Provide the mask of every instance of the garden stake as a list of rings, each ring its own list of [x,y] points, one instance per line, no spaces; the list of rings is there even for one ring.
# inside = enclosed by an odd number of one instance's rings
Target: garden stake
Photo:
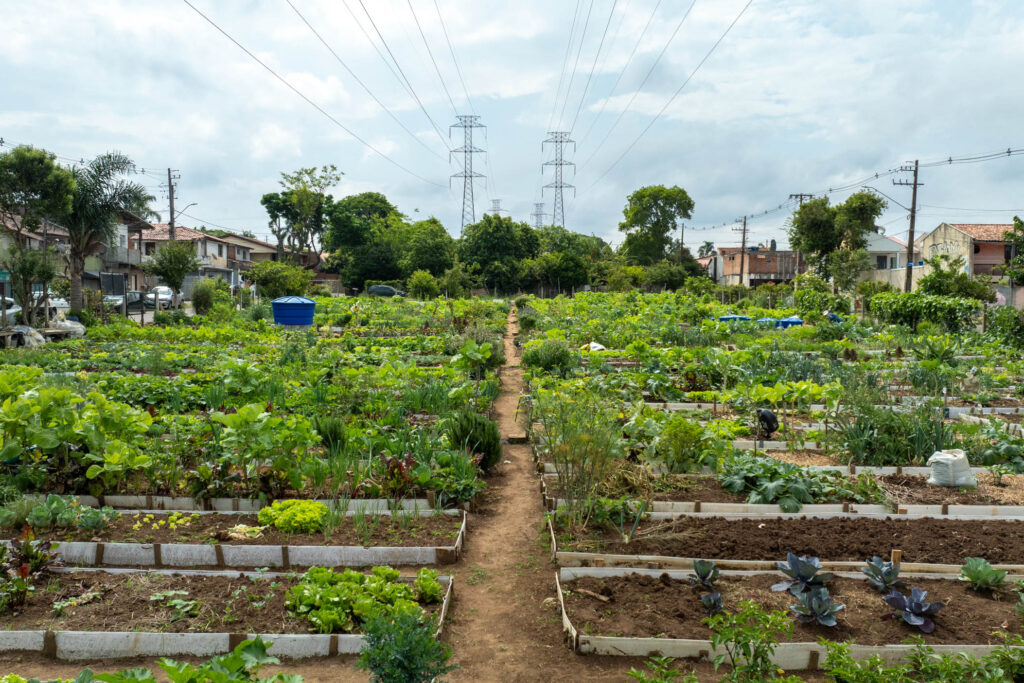
[[[902,549],[891,549],[891,555],[890,560],[893,564],[893,565],[898,567],[900,565],[902,556]]]

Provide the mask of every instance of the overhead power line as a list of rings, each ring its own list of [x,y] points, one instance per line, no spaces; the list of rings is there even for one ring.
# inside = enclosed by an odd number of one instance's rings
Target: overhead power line
[[[609,15],[600,40],[582,95],[570,128],[570,132],[574,129],[590,87],[591,82],[612,20],[614,16],[617,0],[613,0]]]
[[[615,161],[598,177],[590,187],[595,185],[634,148],[637,142],[646,134],[683,90],[713,53],[752,4],[754,0],[748,0],[744,6],[722,34],[687,77],[682,84],[669,99],[661,109]]]
[[[279,81],[308,103],[329,120],[363,145],[391,164],[410,175],[428,184],[440,187],[444,186],[429,180],[406,167],[376,147],[343,124],[293,85],[269,66],[223,29],[188,0],[181,0],[189,7]]]
[[[295,13],[345,70],[388,115],[411,137],[420,145],[432,154],[443,160],[443,157],[424,143],[422,139],[410,130],[371,90],[345,62],[295,6],[291,0],[285,0]]]
[[[610,128],[604,133],[604,137],[602,137],[600,142],[598,142],[596,147],[594,147],[594,151],[590,155],[584,163],[585,166],[600,151],[600,149],[608,139],[618,122],[622,121],[626,114],[630,109],[637,97],[643,90],[643,88],[647,83],[651,76],[654,72],[654,70],[665,55],[665,53],[669,48],[669,47],[676,38],[676,36],[681,28],[683,28],[683,23],[686,22],[686,17],[688,17],[693,10],[693,6],[697,4],[697,0],[693,0],[690,4],[690,6],[686,8],[686,12],[676,25],[676,29],[672,33],[672,34],[666,42],[664,47],[662,47],[662,51],[658,52],[657,56],[640,83],[633,92],[633,94],[630,98],[630,101],[627,102],[623,109],[618,115],[612,123]],[[654,121],[656,121],[659,116],[661,116],[676,97],[676,95],[673,95],[666,104],[662,111],[657,114],[651,121],[648,125],[640,134],[636,139],[640,139],[650,126],[654,125]],[[684,88],[688,82],[689,84],[689,77],[682,83]],[[632,146],[631,144],[627,151],[622,155],[625,156],[631,150]],[[690,74],[690,79],[696,73],[696,69]],[[722,37],[723,38],[719,38],[718,42],[722,42],[722,40],[725,36],[724,33]],[[714,51],[715,47],[719,47],[717,42],[713,48],[712,46],[712,51]],[[703,62],[702,60],[697,67],[699,69]],[[678,96],[679,90],[683,90],[681,88],[675,92]],[[619,162],[616,160],[612,165],[613,166]],[[746,7],[742,8],[745,12]],[[726,33],[730,32],[727,28]],[[748,2],[748,6],[750,6],[750,2]],[[707,55],[711,55],[710,51]],[[733,28],[730,25],[729,29]],[[705,59],[709,58],[706,55]],[[755,0],[749,0],[752,2]]]
[[[578,67],[583,45],[584,44],[590,17],[592,13],[594,1],[591,0],[588,9],[581,34],[576,56],[567,86],[560,114],[558,120],[559,128],[565,116],[565,109],[570,98],[573,81]]]
[[[553,128],[555,120],[554,117],[557,110],[566,71],[568,64],[568,60],[573,42],[573,38],[578,17],[581,1],[577,0],[573,16],[565,52],[563,59],[563,63],[558,83],[552,104],[552,110],[549,119],[548,129]]]
[[[447,87],[446,83],[430,48],[429,44],[421,26],[412,4],[411,0],[407,0],[408,6],[432,64],[444,91],[449,100],[453,112],[456,116],[458,112],[453,99]]]
[[[401,66],[380,30],[370,14],[363,0],[358,0],[363,11],[391,59],[408,88],[410,93],[416,101],[420,109],[427,118],[442,141],[447,145],[445,138],[438,125],[427,111]]]
[[[463,74],[447,31],[437,0],[434,0],[434,4],[437,15],[447,44],[461,84],[468,103],[474,114],[476,113],[474,106],[464,79]]]
[[[616,91],[618,86],[629,67],[651,24],[662,1],[658,0],[657,1],[641,33],[633,47],[629,56],[623,68],[619,73],[607,96],[602,101],[601,107],[588,128],[580,138],[580,145],[586,139],[596,123],[603,114],[609,101]]]

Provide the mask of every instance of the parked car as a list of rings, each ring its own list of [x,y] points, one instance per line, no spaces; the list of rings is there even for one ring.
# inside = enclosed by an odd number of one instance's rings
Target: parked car
[[[397,289],[391,286],[378,284],[370,286],[367,290],[367,294],[374,296],[405,296],[406,292]]]
[[[164,286],[156,286],[147,293],[145,297],[145,305],[149,308],[156,308],[157,299],[159,299],[160,309],[181,308],[183,303],[183,296],[179,293],[175,293],[170,287]]]
[[[45,299],[41,291],[35,294],[35,304],[37,315],[42,315],[44,304],[48,303],[49,318],[53,319],[57,317],[58,312],[62,312],[66,313],[70,310],[70,306],[66,299],[52,295]]]
[[[127,310],[130,312],[144,310],[147,306],[144,293],[136,290],[130,290],[124,295],[105,295],[103,298],[104,307],[117,313],[121,314],[125,314],[125,304],[127,301]]]
[[[16,314],[21,312],[21,307],[15,302],[13,298],[7,297],[4,296],[1,303],[6,311],[8,325],[12,325],[15,324],[14,319]],[[2,322],[2,318],[0,318],[0,322]]]

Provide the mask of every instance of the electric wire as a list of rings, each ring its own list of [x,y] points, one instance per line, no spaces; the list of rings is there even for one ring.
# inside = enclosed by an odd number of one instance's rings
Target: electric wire
[[[561,111],[559,115],[558,122],[559,128],[563,128],[562,124],[565,114],[565,109],[568,103],[571,93],[572,86],[576,71],[577,71],[580,58],[594,4],[594,0],[590,0],[587,13],[582,30],[576,56],[565,93]]]
[[[435,9],[451,56],[461,83],[464,93],[472,111],[476,115],[476,111],[474,106],[464,79],[463,74],[447,31],[437,0],[434,0]]]
[[[240,49],[277,79],[318,111],[329,120],[373,152],[404,172],[426,183],[440,187],[444,186],[429,180],[406,167],[376,147],[343,124],[265,63],[207,16],[188,0],[181,0],[188,6]]]
[[[658,65],[684,23],[692,11],[697,1],[693,0],[680,20],[677,24],[674,30],[654,61],[641,82],[634,91],[625,107],[621,110],[610,128],[606,131],[605,135],[583,163],[584,166],[589,163],[603,146],[609,138],[611,134],[629,110]],[[675,97],[682,88],[675,94],[663,108],[659,114],[654,117],[648,127],[653,124],[675,98]],[[696,71],[702,65],[704,60],[697,67],[691,74],[684,83],[683,88],[689,80]],[[712,48],[712,53],[724,36],[724,34]],[[705,60],[710,56],[710,52],[705,56]],[[645,128],[640,137],[648,130]],[[727,32],[731,29],[731,24]]]
[[[552,108],[547,129],[549,132],[553,129],[555,121],[555,115],[558,105],[570,54],[581,2],[581,0],[577,0],[574,12],[565,53],[563,57],[563,63],[558,84],[552,104]]]
[[[574,130],[588,92],[597,64],[599,58],[601,54],[608,31],[614,16],[617,0],[613,0],[609,15],[600,40],[583,92],[572,123],[569,127],[570,132]]]
[[[412,15],[417,28],[432,64],[444,91],[451,105],[453,113],[457,116],[458,112],[453,99],[449,91],[444,78],[433,55],[426,37],[412,4],[411,0],[407,0],[407,4]]]
[[[433,155],[443,160],[442,156],[432,149],[418,136],[409,129],[373,92],[358,75],[354,72],[296,7],[291,0],[285,0],[295,13],[345,70],[388,115],[411,137]]]

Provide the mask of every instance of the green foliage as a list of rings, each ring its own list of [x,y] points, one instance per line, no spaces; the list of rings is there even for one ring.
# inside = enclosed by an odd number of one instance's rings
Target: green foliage
[[[294,265],[277,261],[261,261],[253,266],[246,274],[247,279],[256,284],[258,294],[265,300],[270,300],[289,295],[300,296],[306,292],[312,279],[313,274],[310,270]]]
[[[838,643],[824,639],[818,641],[827,651],[824,668],[831,678],[841,683],[931,683],[935,681],[987,681],[1005,683],[1018,680],[1024,669],[1024,651],[1012,647],[1021,645],[1021,636],[1003,634],[1004,643],[998,647],[990,654],[980,658],[967,653],[943,654],[936,653],[932,647],[926,646],[920,636],[911,639],[915,646],[902,664],[888,665],[882,657],[876,654],[865,660],[854,660],[850,652],[850,643]]]
[[[447,417],[444,423],[445,432],[450,445],[473,455],[482,470],[486,472],[491,470],[501,459],[502,452],[500,432],[496,423],[484,416],[470,410],[464,410]]]
[[[555,339],[547,339],[536,343],[531,342],[522,354],[522,366],[537,368],[548,373],[566,376],[578,362],[578,357],[571,349],[566,341]]]
[[[756,683],[779,680],[780,671],[771,661],[779,637],[792,633],[792,626],[785,612],[774,610],[767,613],[753,601],[741,601],[737,613],[723,611],[704,620],[712,629],[711,643],[714,649],[725,649],[724,653],[717,655],[713,661],[716,669],[728,659],[732,669],[723,680],[734,682]]]
[[[199,270],[202,264],[196,253],[196,245],[191,241],[180,241],[176,240],[166,242],[159,246],[151,261],[143,264],[143,268],[147,274],[158,278],[175,292],[180,292],[186,276]]]
[[[11,286],[11,293],[16,302],[22,309],[20,313],[21,323],[30,326],[36,326],[36,315],[39,304],[38,295],[33,289],[36,284],[47,286],[58,275],[55,262],[58,255],[50,249],[23,248],[14,243],[6,252],[0,252],[0,265],[7,271]],[[16,322],[8,318],[7,323]]]
[[[99,509],[81,505],[75,497],[50,494],[43,500],[32,498],[22,498],[0,509],[0,527],[4,527],[17,529],[26,524],[38,530],[48,530],[52,527],[93,531],[98,531],[120,516],[113,508],[106,506]]]
[[[311,285],[305,294],[310,297],[329,297],[333,296],[333,293],[328,285],[322,283]]]
[[[417,601],[423,604],[431,604],[441,602],[443,595],[443,588],[438,579],[438,571],[423,567],[418,570],[416,578],[413,583]]]
[[[789,240],[791,248],[808,255],[808,259],[822,275],[832,276],[830,255],[838,250],[858,251],[866,247],[866,236],[875,230],[875,220],[883,212],[887,205],[884,199],[871,192],[862,191],[853,194],[842,204],[830,207],[828,197],[817,198],[804,202],[793,214],[789,230]],[[850,266],[850,259],[843,258],[841,267]],[[847,278],[850,272],[848,267],[842,277]]]
[[[290,534],[312,534],[323,530],[329,511],[326,505],[317,501],[307,500],[278,500],[260,509],[258,517],[260,525],[272,525],[280,531]]]
[[[989,308],[987,334],[998,342],[1018,349],[1024,348],[1024,312],[1008,305]],[[1024,280],[1024,273],[1021,278]]]
[[[872,268],[872,259],[869,253],[864,248],[854,250],[842,249],[831,252],[828,256],[828,269],[831,274],[836,289],[841,292],[847,292],[854,288],[862,273]]]
[[[713,561],[697,559],[693,563],[694,574],[689,575],[688,579],[691,586],[698,587],[709,590],[713,590],[714,584],[717,580],[720,572]]]
[[[931,295],[915,291],[910,293],[896,292],[885,292],[875,295],[872,300],[872,311],[882,322],[904,325],[916,330],[918,324],[923,321],[929,321],[940,325],[949,332],[962,332],[971,328],[980,305],[976,299],[959,298]]]
[[[897,588],[902,588],[906,585],[899,579],[900,569],[899,564],[891,561],[887,561],[877,556],[873,556],[861,570],[868,578],[868,584],[874,589],[882,593],[888,593]]]
[[[965,269],[966,262],[962,256],[953,258],[948,254],[940,254],[926,261],[926,265],[931,266],[931,272],[921,278],[918,284],[918,291],[924,294],[931,295],[974,299],[985,302],[993,302],[997,299],[995,292],[989,284],[973,278]]]
[[[370,672],[372,682],[377,683],[441,683],[440,677],[456,668],[447,664],[451,654],[450,650],[436,639],[431,625],[410,614],[399,613],[390,615],[375,615],[364,625],[364,644],[356,667]]]
[[[421,299],[430,299],[437,296],[440,290],[437,281],[431,273],[425,270],[417,270],[408,277],[407,288],[410,294],[415,297]]]
[[[682,220],[690,218],[695,204],[685,190],[677,186],[669,188],[662,185],[640,187],[629,195],[623,214],[624,219],[619,225],[619,230],[627,235],[621,249],[632,264],[651,265],[667,257],[673,233],[680,228]],[[690,272],[695,276],[699,272]],[[690,255],[689,261],[694,261]]]
[[[989,562],[983,558],[967,557],[961,569],[959,580],[969,583],[974,591],[995,591],[1003,587],[1006,582],[1007,571],[994,569]]]
[[[484,286],[502,292],[511,292],[518,288],[520,273],[519,262],[536,257],[539,253],[539,240],[534,230],[524,223],[514,222],[511,218],[493,214],[486,214],[476,223],[465,226],[458,248],[459,259],[466,264],[480,269]]]
[[[362,624],[376,617],[392,617],[403,613],[421,621],[424,615],[422,608],[416,602],[416,592],[410,584],[399,581],[399,572],[389,567],[373,567],[371,575],[366,575],[349,569],[339,572],[330,569],[313,567],[305,573],[298,584],[290,588],[285,604],[291,613],[310,622],[312,629],[320,633],[353,632]]]
[[[852,483],[841,472],[825,470],[816,471],[768,458],[759,457],[744,453],[724,460],[719,471],[719,481],[724,489],[733,493],[748,493],[747,502],[754,504],[777,503],[784,512],[798,512],[804,504],[842,500],[850,500],[863,503],[878,503],[884,501],[884,493],[873,479],[862,479]]]
[[[667,657],[651,657],[645,664],[647,671],[641,671],[633,668],[627,673],[630,677],[643,683],[699,683],[699,680],[695,674],[687,674],[670,668],[675,658]]]
[[[665,463],[670,472],[677,473],[698,469],[707,463],[707,456],[713,456],[709,443],[717,438],[712,434],[708,434],[698,421],[681,414],[675,413],[668,418],[655,442],[655,451],[659,459]]]
[[[216,283],[213,278],[204,278],[196,284],[193,288],[191,301],[193,306],[194,312],[199,315],[208,315],[214,306],[215,294],[217,287]]]
[[[1020,285],[1024,284],[1024,221],[1015,215],[1013,219],[1014,224],[1012,230],[1004,232],[1004,239],[1008,241],[1012,247],[1012,256],[1006,268],[1007,275],[1012,279],[1015,284]]]
[[[921,464],[936,451],[945,449],[954,443],[955,438],[951,425],[944,423],[936,409],[926,405],[920,406],[908,412],[895,411],[886,407],[857,402],[838,414],[836,418],[836,428],[832,436],[842,447],[841,459],[858,464],[874,466],[904,466],[912,464]]]

